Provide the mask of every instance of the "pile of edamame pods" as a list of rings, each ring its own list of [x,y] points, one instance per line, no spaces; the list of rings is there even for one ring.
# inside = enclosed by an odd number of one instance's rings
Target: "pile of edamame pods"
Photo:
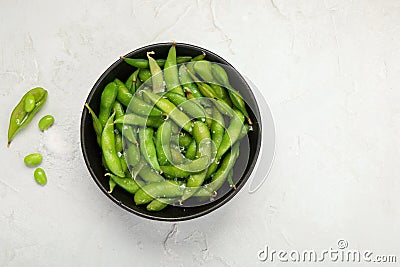
[[[170,204],[178,203],[182,204],[190,198],[209,199],[216,196],[219,188],[227,181],[234,191],[233,168],[238,157],[240,141],[251,129],[251,122],[242,97],[231,85],[225,69],[218,64],[208,61],[204,53],[193,58],[189,56],[176,57],[176,44],[172,43],[166,59],[155,59],[156,55],[151,50],[147,54],[147,58],[129,58],[121,57],[125,62],[133,67],[132,73],[127,80],[123,82],[117,78],[105,86],[101,96],[99,113],[97,114],[86,104],[87,108],[93,119],[93,127],[97,137],[97,142],[102,150],[102,158],[111,193],[116,185],[134,195],[133,200],[138,205],[146,205],[148,211],[160,211]]]

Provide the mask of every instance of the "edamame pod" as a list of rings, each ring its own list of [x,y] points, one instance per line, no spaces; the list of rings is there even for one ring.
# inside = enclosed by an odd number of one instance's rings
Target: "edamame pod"
[[[163,73],[160,67],[154,59],[149,55],[154,54],[155,54],[154,51],[150,51],[152,52],[147,52],[147,56],[149,61],[149,65],[152,76],[152,79],[153,93],[157,93],[165,91],[164,90],[164,82]]]
[[[88,110],[91,115],[93,123],[93,127],[96,134],[98,144],[101,148],[101,140],[102,128],[103,128],[101,123],[95,113],[89,106],[86,102],[85,105],[85,106]]]
[[[216,80],[225,86],[228,90],[228,92],[234,106],[242,112],[247,119],[249,124],[250,124],[251,126],[252,122],[249,116],[243,99],[239,92],[237,91],[230,85],[228,76],[224,68],[217,64],[212,64],[211,69],[211,71]]]
[[[107,121],[103,130],[101,138],[102,150],[104,157],[105,162],[110,171],[114,173],[116,175],[120,177],[124,177],[125,176],[123,171],[119,157],[118,157],[115,145],[115,141],[114,126],[113,122],[115,114],[115,112],[114,112]]]
[[[165,95],[171,102],[184,112],[197,119],[204,119],[205,117],[205,112],[202,106],[198,104],[193,100],[188,100],[186,97],[179,94],[173,93],[168,91]]]
[[[128,110],[136,114],[147,117],[148,116],[162,116],[163,112],[153,105],[147,103],[141,99],[137,96],[134,96],[131,101]]]
[[[145,204],[151,202],[153,199],[161,197],[178,197],[182,195],[184,186],[182,186],[178,183],[173,181],[164,181],[162,182],[147,184],[137,191],[134,197],[134,200],[137,205]]]
[[[236,115],[232,117],[230,124],[226,130],[224,134],[216,155],[214,162],[209,166],[207,174],[207,178],[211,176],[216,170],[218,167],[219,162],[224,153],[228,151],[228,150],[238,139],[242,131],[243,126],[244,118],[243,114],[239,111],[235,110]]]
[[[110,173],[106,173],[105,176],[110,176],[113,181],[120,187],[124,189],[126,191],[132,194],[135,194],[143,185],[143,183],[132,179],[131,178],[119,177],[115,175]]]
[[[123,117],[125,114],[124,108],[120,102],[116,100],[114,103],[113,108],[114,111],[115,109],[115,116],[116,120]],[[121,124],[116,124],[116,127],[121,134],[123,130],[123,125]]]
[[[139,71],[138,75],[140,79],[143,83],[150,79],[151,79],[152,76],[150,70],[147,68],[141,68]]]
[[[172,132],[171,122],[169,121],[165,121],[158,129],[156,133],[155,143],[156,147],[157,156],[159,164],[160,165],[164,165],[168,164],[169,160],[171,160],[171,152],[169,146],[170,146],[171,130]]]
[[[131,94],[134,94],[136,91],[136,83],[139,71],[139,69],[138,69],[130,75],[126,81],[125,84],[126,88],[127,87]]]
[[[133,96],[132,94],[122,81],[118,80],[120,79],[115,79],[114,81],[117,86],[117,100],[122,104],[127,107],[129,104]]]
[[[187,149],[186,150],[185,157],[190,160],[194,160],[196,156],[197,149],[197,145],[195,140],[193,139],[190,143]]]
[[[138,173],[141,178],[147,183],[153,183],[160,182],[165,180],[163,176],[162,176],[150,167],[149,165],[145,164],[140,170]]]
[[[128,58],[121,56],[120,58],[126,62],[128,64],[134,67],[141,68],[149,68],[149,60],[145,59],[129,58]],[[193,58],[189,56],[179,56],[177,57],[176,58],[176,63],[179,64],[187,62],[191,60]],[[166,60],[164,59],[157,59],[155,60],[158,65],[158,66],[163,67],[165,64]]]
[[[107,122],[116,98],[118,93],[117,84],[114,82],[109,82],[111,83],[107,84],[102,93],[100,103],[100,111],[98,117],[100,122],[101,122],[103,129]]]
[[[176,42],[173,42],[173,43],[168,53],[164,68],[164,77],[166,85],[168,91],[174,92],[179,94],[184,95],[184,93],[179,81],[178,71],[176,59]]]
[[[137,144],[130,144],[127,149],[124,150],[125,159],[127,163],[127,165],[132,167],[139,163],[140,159],[140,152],[139,148]]]
[[[160,172],[161,171],[157,158],[156,150],[155,145],[153,141],[153,137],[154,131],[152,128],[140,128],[139,131],[139,137],[140,149],[145,159],[150,165],[155,170]]]
[[[32,89],[25,94],[17,105],[14,109],[10,117],[10,121],[8,131],[8,142],[7,146],[11,145],[11,142],[17,133],[27,125],[32,120],[34,116],[40,109],[45,103],[47,98],[48,92],[42,88],[38,87]],[[35,107],[30,112],[26,112],[25,107],[25,100],[27,96],[30,97],[30,95],[34,97],[35,101]]]
[[[168,100],[153,93],[148,91],[143,91],[143,94],[147,96],[152,102],[154,104],[168,116],[177,124],[185,130],[190,133],[192,132],[192,124],[189,117],[184,113],[177,108],[173,103]]]
[[[146,118],[132,113],[124,115],[124,116],[117,119],[116,119],[114,123],[119,124],[135,125],[142,126],[146,126],[158,128],[164,121],[164,117],[158,117],[154,116]]]
[[[146,209],[150,211],[159,211],[165,208],[170,204],[177,202],[180,199],[178,198],[160,198],[152,200],[147,206]]]

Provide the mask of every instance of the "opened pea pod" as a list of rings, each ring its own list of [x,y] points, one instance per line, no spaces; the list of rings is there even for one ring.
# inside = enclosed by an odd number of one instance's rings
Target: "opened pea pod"
[[[17,105],[12,112],[10,119],[9,127],[8,132],[8,147],[11,143],[11,142],[17,133],[27,125],[28,125],[35,115],[42,107],[45,103],[47,98],[48,92],[42,88],[38,87],[32,89],[25,94]]]

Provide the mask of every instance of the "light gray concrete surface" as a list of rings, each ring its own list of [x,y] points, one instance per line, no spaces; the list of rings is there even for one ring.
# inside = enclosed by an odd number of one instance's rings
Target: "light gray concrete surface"
[[[0,180],[0,266],[287,266],[292,264],[258,260],[258,252],[266,246],[276,250],[312,250],[337,249],[337,240],[346,239],[349,249],[373,251],[377,255],[397,255],[399,262],[400,138],[400,1],[348,1],[334,0],[286,1],[282,0],[260,1],[86,1],[2,1],[0,5],[0,154],[2,169]],[[100,74],[121,55],[146,44],[172,40],[195,44],[220,54],[259,87],[274,115],[276,127],[276,159],[268,179],[256,193],[251,194],[245,189],[224,207],[202,218],[175,224],[149,221],[130,214],[115,205],[99,191],[87,171],[80,151],[79,134],[80,116],[86,96]],[[8,120],[11,111],[26,90],[43,85],[49,92],[48,102],[30,126],[18,135],[10,148],[6,149]],[[34,151],[43,153],[49,183],[43,188],[34,183],[31,169],[24,166],[22,157]],[[56,124],[46,132],[41,134],[35,125],[40,117],[49,113],[55,116]],[[353,266],[349,263],[334,263],[326,259],[317,266]],[[354,266],[399,266],[394,264],[359,263]],[[308,266],[308,263],[297,263],[292,266]]]

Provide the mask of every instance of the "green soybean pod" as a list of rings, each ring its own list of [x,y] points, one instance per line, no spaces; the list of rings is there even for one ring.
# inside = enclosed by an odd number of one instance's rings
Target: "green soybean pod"
[[[216,148],[218,150],[219,147],[223,138],[225,130],[225,121],[222,114],[215,108],[213,108],[212,111],[213,120],[211,126],[211,131],[212,141],[213,141]]]
[[[99,146],[101,147],[101,138],[102,130],[103,128],[101,123],[95,113],[86,102],[85,105],[85,106],[88,110],[92,117],[93,123],[93,127],[97,137],[97,141]]]
[[[189,74],[186,66],[185,65],[181,65],[179,68],[179,79],[183,87],[185,88],[186,92],[190,92],[196,98],[202,98],[203,96],[197,87],[193,80]]]
[[[171,126],[172,123],[169,121],[165,121],[158,129],[156,133],[155,140],[155,142],[157,157],[159,164],[160,165],[164,165],[168,164],[168,160],[171,159],[171,152],[169,148],[170,144],[171,132],[172,127]]]
[[[102,149],[103,154],[106,166],[108,167],[111,172],[120,177],[124,177],[125,175],[122,169],[121,163],[117,153],[115,143],[116,145],[115,136],[113,119],[114,121],[115,111],[107,121],[103,130],[101,139]]]
[[[193,196],[206,196],[213,197],[216,195],[216,191],[222,186],[227,179],[232,179],[228,176],[232,175],[233,167],[239,155],[239,143],[236,143],[232,148],[230,152],[226,155],[222,161],[221,165],[212,178],[211,182],[207,184],[202,186]]]
[[[178,198],[158,198],[153,200],[146,206],[146,208],[147,210],[152,211],[159,211],[165,208],[170,204],[177,202],[180,199]]]
[[[37,166],[41,164],[43,158],[41,154],[37,153],[33,153],[24,157],[24,163],[29,167],[33,167]]]
[[[143,183],[138,181],[136,181],[130,178],[123,177],[119,177],[113,174],[109,173],[108,173],[104,175],[106,176],[110,176],[118,186],[122,188],[126,191],[132,194],[135,194],[143,185]]]
[[[239,92],[234,89],[229,82],[229,79],[225,69],[218,64],[212,64],[211,69],[213,75],[218,82],[222,84],[228,89],[230,98],[231,98],[233,105],[242,112],[247,119],[249,124],[250,124],[251,126],[252,122],[249,116],[243,99]]]
[[[109,188],[108,193],[110,193],[110,195],[113,191],[116,185],[115,181],[110,177],[109,180]]]
[[[114,81],[117,86],[117,97],[116,97],[119,102],[125,106],[128,106],[133,96],[132,94],[122,81],[118,80],[120,79],[115,79]]]
[[[182,195],[184,186],[182,186],[178,183],[174,181],[164,181],[162,182],[147,184],[137,191],[134,197],[134,200],[137,205],[150,203],[153,199],[161,197],[178,197]]]
[[[139,71],[139,69],[138,69],[132,73],[128,78],[125,83],[125,85],[132,94],[134,94],[136,91],[136,83]]]
[[[157,63],[150,55],[155,54],[154,51],[150,51],[152,52],[147,52],[147,56],[149,61],[149,65],[152,76],[152,82],[153,92],[156,93],[163,92],[164,90],[164,82],[163,73],[160,67]]]
[[[40,185],[45,185],[47,182],[47,177],[45,171],[41,168],[36,168],[34,172],[34,177],[36,182]]]
[[[110,83],[106,85],[102,93],[100,103],[100,111],[98,117],[101,123],[103,128],[106,124],[118,93],[117,84],[114,82],[110,82]]]
[[[31,94],[27,94],[25,98],[24,107],[25,111],[27,112],[31,112],[35,107],[36,102],[35,101],[35,97]]]
[[[150,165],[155,170],[160,172],[161,171],[157,158],[156,150],[155,145],[153,140],[154,130],[151,128],[140,128],[139,131],[139,138],[140,148],[141,152],[145,159]]]
[[[194,160],[196,156],[197,149],[197,145],[195,140],[193,139],[190,143],[187,149],[186,150],[185,156],[187,159]]]
[[[138,75],[140,79],[142,82],[146,82],[147,80],[151,79],[152,75],[150,70],[148,68],[144,68],[139,70],[139,74]]]
[[[192,138],[189,134],[182,132],[181,132],[178,137],[179,146],[187,148],[190,144],[192,142]],[[176,140],[176,138],[173,139]]]
[[[131,101],[128,110],[131,111],[136,114],[147,117],[148,116],[162,116],[163,112],[153,105],[149,104],[137,96],[134,96]]]
[[[228,151],[231,146],[238,140],[241,135],[244,124],[243,125],[244,120],[244,116],[239,110],[235,110],[235,116],[233,116],[228,127],[224,133],[223,137],[218,148],[216,156],[214,161],[209,167],[207,173],[207,178],[209,177],[217,170],[219,162],[224,153]]]
[[[205,112],[203,107],[194,100],[189,100],[184,96],[176,93],[168,92],[165,95],[168,99],[180,109],[187,114],[188,114],[194,118],[198,119],[202,119],[205,118]]]
[[[134,67],[141,68],[149,68],[149,61],[145,59],[131,58],[127,58],[123,56],[119,57],[126,62],[128,64]],[[193,58],[190,56],[180,56],[176,57],[176,63],[178,64],[187,62],[191,60]],[[164,59],[155,59],[156,63],[161,67],[163,67],[165,64],[166,60]]]
[[[164,77],[167,89],[170,91],[183,95],[184,95],[184,92],[180,84],[177,65],[176,58],[176,42],[174,42],[169,50],[167,58],[164,67]]]
[[[38,123],[38,126],[41,131],[45,131],[46,130],[51,126],[54,124],[54,117],[51,115],[47,115],[43,117],[42,117]]]

